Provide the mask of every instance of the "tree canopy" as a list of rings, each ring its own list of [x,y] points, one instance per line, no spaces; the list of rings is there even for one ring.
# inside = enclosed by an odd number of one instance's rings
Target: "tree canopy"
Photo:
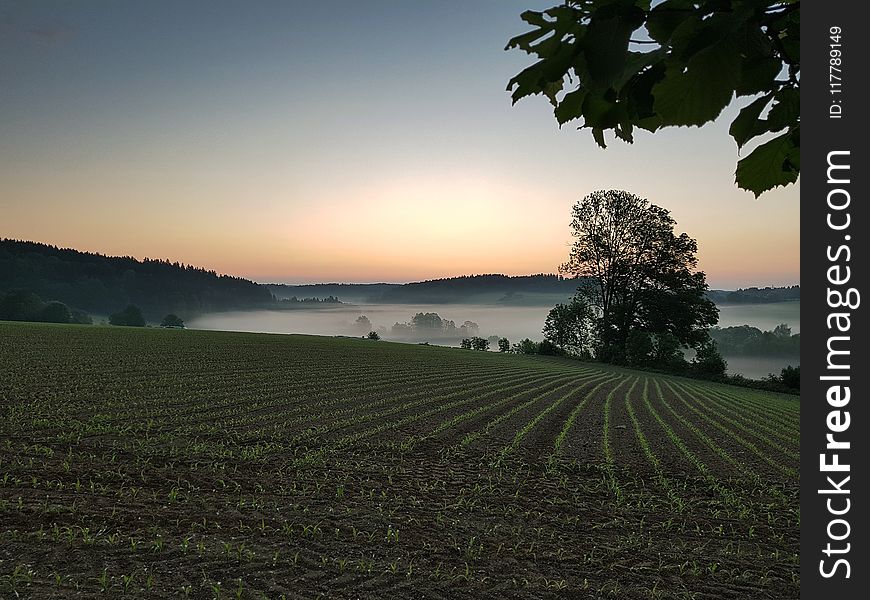
[[[121,326],[144,327],[146,323],[141,310],[138,306],[131,304],[122,310],[109,316],[109,325]]]
[[[161,327],[174,328],[184,328],[185,326],[184,321],[179,317],[173,313],[169,313],[162,320],[160,324]]]
[[[171,312],[183,317],[204,312],[274,306],[275,300],[268,288],[250,281],[174,262],[150,259],[138,260],[131,257],[112,257],[26,241],[0,239],[0,290],[28,290],[41,297],[62,302],[71,308],[105,315],[131,303],[140,306],[145,316],[154,321]]]
[[[737,163],[736,184],[758,196],[769,189],[796,182],[800,171],[799,98],[800,51],[799,46],[800,12],[797,0],[666,0],[652,6],[651,0],[574,0],[541,12],[527,10],[520,17],[534,29],[509,40],[506,49],[518,48],[540,59],[508,81],[513,103],[527,96],[541,94],[548,97],[559,125],[582,118],[581,129],[588,127],[599,146],[606,147],[605,132],[611,130],[616,137],[631,144],[635,127],[653,132],[667,126],[699,126],[716,119],[735,97],[754,97],[731,123],[730,132],[739,149],[756,138],[763,142]]]
[[[664,356],[671,354],[669,347],[674,343],[695,348],[709,339],[707,329],[718,321],[718,309],[705,295],[707,288],[705,274],[697,269],[697,242],[685,233],[674,235],[675,221],[666,210],[625,191],[595,191],[574,205],[571,227],[575,241],[561,270],[584,278],[578,294],[596,313],[597,356],[603,360],[620,363],[628,362],[641,336],[649,336],[660,348],[650,345],[651,352]]]

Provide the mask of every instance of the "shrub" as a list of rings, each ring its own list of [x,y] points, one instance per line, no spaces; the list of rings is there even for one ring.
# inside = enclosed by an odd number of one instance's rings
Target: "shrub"
[[[53,301],[45,304],[38,312],[35,320],[43,322],[56,323],[70,323],[71,319],[71,314],[69,309],[64,303]]]
[[[133,304],[129,305],[123,310],[109,316],[109,325],[122,326],[145,327],[145,321],[140,308]]]

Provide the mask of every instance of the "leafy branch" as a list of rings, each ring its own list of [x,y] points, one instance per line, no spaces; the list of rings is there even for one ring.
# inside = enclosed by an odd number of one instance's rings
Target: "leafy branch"
[[[514,103],[529,95],[545,95],[553,106],[558,125],[580,119],[579,129],[589,129],[599,146],[606,147],[605,132],[631,144],[635,127],[653,132],[668,126],[700,126],[716,119],[736,97],[756,97],[732,122],[730,132],[740,148],[751,141],[761,143],[737,164],[736,185],[758,195],[770,189],[797,181],[800,169],[799,126],[799,2],[762,0],[666,0],[653,7],[649,0],[585,0],[568,2],[541,12],[527,11],[520,16],[533,29],[510,40],[505,49],[521,49],[539,60],[510,79],[507,87]]]

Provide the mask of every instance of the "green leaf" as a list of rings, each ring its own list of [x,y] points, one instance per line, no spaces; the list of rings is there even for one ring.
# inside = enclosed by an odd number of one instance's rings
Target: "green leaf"
[[[653,64],[650,68],[643,71],[628,81],[621,91],[620,97],[627,103],[629,113],[633,115],[636,120],[635,125],[653,132],[661,125],[661,119],[654,112],[654,98],[652,94],[653,87],[665,77],[667,71],[664,61],[660,61]]]
[[[647,31],[652,39],[660,43],[665,44],[670,38],[676,28],[683,22],[687,15],[691,14],[694,10],[693,2],[689,0],[667,0],[655,6],[650,12],[646,24]]]
[[[617,112],[618,108],[616,104],[610,101],[598,94],[588,93],[585,98],[582,107],[582,111],[584,119],[584,127],[600,128],[607,129],[615,126],[620,120]]]
[[[553,35],[530,47],[531,52],[542,58],[550,58],[557,54],[565,43],[559,36]]]
[[[560,126],[569,121],[579,118],[582,114],[582,107],[587,91],[583,88],[567,93],[554,111],[555,116]]]
[[[614,89],[620,90],[634,78],[648,67],[662,60],[666,55],[666,48],[661,48],[656,50],[642,53],[638,52],[629,52],[624,64],[623,70],[621,74],[613,83]]]
[[[751,62],[747,60],[742,61],[740,82],[736,89],[737,95],[742,96],[752,95],[769,91],[774,88],[774,80],[783,68],[783,64],[780,60],[772,58],[763,58]]]
[[[799,91],[795,88],[785,88],[776,93],[774,99],[775,103],[771,109],[767,118],[768,130],[773,132],[778,131],[784,128],[791,128],[795,126],[800,114],[800,96]]]
[[[799,150],[796,156],[792,132],[787,132],[761,145],[746,157],[738,162],[736,172],[736,182],[739,187],[752,192],[757,197],[762,193],[776,187],[794,183],[798,177],[798,170],[794,167],[799,166]],[[791,159],[798,158],[798,165],[794,164]]]
[[[612,5],[607,5],[608,10],[601,9],[594,14],[582,40],[591,79],[588,83],[588,87],[599,90],[607,89],[624,71],[628,54],[629,40],[633,31],[642,25],[644,17],[643,12],[633,6],[622,10]]]
[[[676,29],[671,39],[671,46],[674,55],[683,61],[687,61],[700,52],[711,47],[726,42],[733,45],[730,50],[739,57],[743,54],[740,41],[746,30],[746,25],[752,13],[743,5],[735,3],[734,9],[726,12],[718,12],[714,10],[705,18],[701,20],[694,16],[688,19]],[[705,11],[710,11],[710,7],[705,7]]]
[[[548,21],[547,21],[542,12],[528,10],[521,13],[520,17],[525,23],[542,28],[552,28],[552,24]]]
[[[570,67],[574,56],[574,46],[570,44],[563,44],[557,54],[551,58],[542,59],[531,66],[525,69],[509,81],[507,90],[512,92],[513,103],[524,97],[535,94],[548,94],[561,85],[562,80]]]
[[[702,125],[715,119],[730,102],[740,78],[740,59],[732,44],[723,41],[700,51],[689,59],[685,72],[680,72],[677,68],[669,70],[664,79],[653,88],[654,104],[655,111],[662,119],[664,125],[674,125],[681,126]]]
[[[514,48],[519,48],[529,53],[535,53],[531,46],[535,41],[549,33],[549,31],[542,29],[538,29],[511,38],[505,47],[505,51]]]
[[[614,130],[616,137],[628,143],[633,143],[633,125],[631,121],[626,118],[623,122],[617,125]]]
[[[544,90],[541,82],[543,71],[542,69],[543,59],[522,71],[510,80],[507,87],[508,92],[513,90],[511,95],[513,104],[523,97],[540,93]]]
[[[549,100],[551,104],[555,107],[557,106],[557,95],[562,91],[564,80],[560,78],[556,81],[552,81],[544,86],[543,93]]]
[[[593,137],[598,145],[602,148],[606,148],[606,146],[604,134],[604,130],[600,128],[593,128],[592,131]]]
[[[767,129],[760,124],[759,119],[760,115],[773,98],[773,94],[769,94],[757,99],[742,109],[730,126],[729,132],[736,142],[739,148],[743,146],[747,141],[765,131]]]

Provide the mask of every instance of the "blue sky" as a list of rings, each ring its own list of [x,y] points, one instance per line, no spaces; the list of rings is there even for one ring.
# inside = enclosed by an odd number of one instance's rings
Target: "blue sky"
[[[627,189],[671,210],[680,228],[699,240],[701,264],[714,288],[799,282],[799,186],[784,187],[755,199],[732,183],[738,149],[726,132],[736,105],[713,124],[640,135],[633,146],[614,141],[605,152],[596,147],[589,134],[569,125],[559,129],[544,98],[531,98],[511,107],[506,81],[531,61],[523,52],[503,50],[508,38],[527,29],[518,16],[524,9],[550,7],[550,2],[478,0],[466,2],[114,2],[0,2],[0,234],[107,253],[171,258],[261,280],[308,281],[400,281],[481,272],[553,272],[567,255],[571,203],[597,188]]]

